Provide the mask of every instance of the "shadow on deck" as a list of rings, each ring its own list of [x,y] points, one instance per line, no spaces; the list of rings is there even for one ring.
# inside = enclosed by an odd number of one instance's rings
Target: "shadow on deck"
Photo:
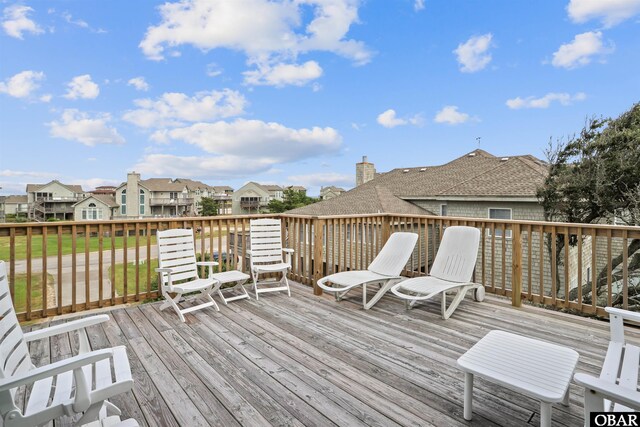
[[[338,303],[330,296],[315,297],[309,287],[292,282],[292,297],[279,293],[220,306],[220,313],[211,308],[187,315],[187,324],[180,323],[172,310],[159,311],[159,302],[110,311],[110,322],[90,328],[89,332],[94,349],[126,344],[135,380],[134,390],[112,401],[123,410],[123,417],[133,417],[142,425],[224,426],[243,425],[338,425],[345,426],[368,425],[386,426],[401,425],[539,425],[539,402],[477,378],[474,391],[474,419],[469,423],[463,419],[463,373],[456,368],[456,359],[492,329],[500,329],[572,347],[580,353],[579,371],[599,374],[609,337],[608,323],[532,307],[512,308],[507,300],[489,296],[482,304],[466,298],[451,319],[445,321],[440,318],[439,301],[423,304],[407,312],[402,302],[390,295],[384,297],[372,310],[361,309],[361,297],[356,290],[345,300]],[[67,335],[30,345],[35,364],[42,364],[69,356],[74,343]],[[582,426],[582,390],[572,384],[570,406],[554,405],[553,425]],[[522,366],[523,371],[545,370],[545,366]],[[640,334],[634,331],[631,338],[640,342]]]

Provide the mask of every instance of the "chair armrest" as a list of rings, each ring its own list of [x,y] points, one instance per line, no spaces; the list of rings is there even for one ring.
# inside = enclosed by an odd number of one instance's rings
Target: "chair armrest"
[[[101,315],[98,315],[76,320],[61,324],[25,333],[24,338],[27,342],[50,337],[54,335],[61,334],[98,324],[109,320],[109,316],[105,314]]]
[[[156,267],[155,272],[160,273],[166,273],[170,274],[174,271],[173,270],[172,268],[157,268]]]
[[[252,251],[249,249],[247,249],[246,252],[246,254],[251,255],[252,255]]]
[[[605,310],[610,314],[621,316],[624,319],[629,320],[640,323],[640,313],[638,312],[632,312],[627,310],[611,307],[606,307]]]
[[[196,265],[201,266],[218,266],[219,264],[218,262],[212,261],[204,261],[200,262],[196,262]]]
[[[634,409],[640,412],[640,392],[615,384],[587,374],[578,373],[574,375],[574,380],[577,384],[585,387],[585,394],[589,392],[588,390],[593,390],[603,395],[608,399]]]
[[[286,253],[293,254],[295,252],[294,249],[288,248],[282,248],[282,251]]]
[[[17,387],[34,383],[39,380],[57,375],[67,371],[76,370],[85,366],[93,364],[101,360],[112,357],[115,348],[108,348],[85,353],[52,363],[48,365],[36,368],[15,376],[0,380],[0,392],[10,390]]]

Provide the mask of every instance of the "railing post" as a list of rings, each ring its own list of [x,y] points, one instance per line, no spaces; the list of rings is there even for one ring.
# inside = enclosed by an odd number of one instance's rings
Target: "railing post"
[[[313,279],[314,295],[322,295],[322,289],[317,286],[317,282],[324,276],[323,265],[323,231],[325,223],[325,220],[317,219],[313,219],[312,223],[314,228],[313,241],[314,239],[313,252]]]
[[[521,228],[520,224],[512,224],[512,305],[519,308],[521,305],[522,281],[522,241]],[[506,231],[502,233],[506,235]]]
[[[382,217],[382,247],[386,243],[390,236],[391,232],[391,225],[390,216],[386,215]]]

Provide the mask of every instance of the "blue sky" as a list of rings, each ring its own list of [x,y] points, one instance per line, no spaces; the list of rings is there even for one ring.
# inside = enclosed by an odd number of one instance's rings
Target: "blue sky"
[[[391,168],[442,164],[476,148],[480,136],[480,147],[496,155],[532,154],[541,158],[550,139],[564,137],[580,130],[589,115],[617,116],[640,100],[640,0],[453,1],[449,0],[287,0],[185,0],[180,2],[72,0],[60,1],[0,2],[0,194],[23,194],[25,185],[57,179],[69,184],[80,184],[86,189],[123,182],[128,171],[139,171],[143,177],[185,177],[238,188],[250,179],[265,183],[305,185],[316,195],[321,185],[353,186],[355,164],[365,154],[380,172]]]

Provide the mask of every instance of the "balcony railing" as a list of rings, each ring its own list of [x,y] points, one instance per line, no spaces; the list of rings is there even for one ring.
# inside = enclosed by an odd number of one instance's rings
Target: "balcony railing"
[[[640,243],[640,227],[420,216],[373,215],[317,217],[280,214],[158,219],[12,224],[0,224],[0,258],[8,261],[11,293],[21,321],[158,297],[155,234],[159,230],[174,228],[190,228],[196,230],[196,248],[201,257],[220,258],[226,269],[247,269],[246,245],[239,240],[248,236],[250,218],[274,217],[282,219],[284,244],[295,250],[290,278],[304,284],[314,285],[319,278],[335,272],[367,268],[393,231],[409,231],[419,234],[418,243],[404,271],[405,276],[427,275],[444,231],[447,226],[464,225],[479,228],[482,234],[474,280],[485,285],[487,292],[507,296],[516,307],[524,301],[604,316],[604,307],[612,305],[640,311],[640,272],[637,267],[635,249]],[[322,291],[314,286],[314,292],[318,295]]]
[[[150,198],[150,206],[186,206],[194,204],[194,198]]]
[[[258,208],[264,204],[261,201],[257,200],[241,200],[240,203],[241,208],[246,209],[254,209]]]

